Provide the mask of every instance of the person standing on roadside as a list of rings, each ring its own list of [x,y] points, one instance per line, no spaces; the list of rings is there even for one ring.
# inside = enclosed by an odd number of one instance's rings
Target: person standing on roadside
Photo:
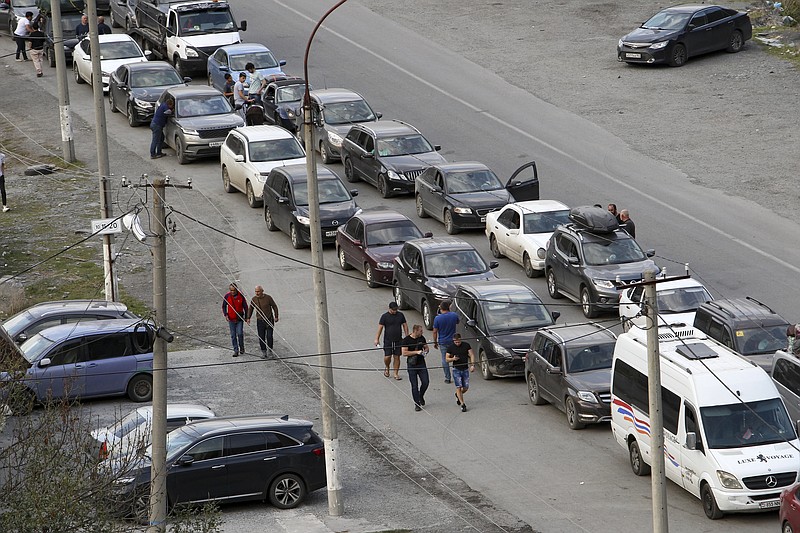
[[[398,305],[394,300],[389,303],[389,310],[380,316],[378,329],[375,339],[375,347],[381,346],[380,341],[381,334],[383,331],[383,339],[384,361],[385,369],[384,374],[385,378],[390,376],[390,364],[393,363],[394,373],[394,379],[399,380],[403,379],[399,376],[400,360],[400,356],[402,352],[402,341],[405,336],[408,336],[408,327],[404,314],[398,310]]]
[[[261,105],[261,96],[265,79],[263,75],[258,71],[256,70],[255,66],[252,62],[248,62],[245,66],[245,70],[250,73],[250,79],[248,93],[250,97],[254,99],[255,103]]]
[[[636,238],[636,231],[635,225],[629,215],[629,211],[627,209],[623,209],[620,213],[620,227],[628,233],[631,237]]]
[[[152,138],[150,148],[150,158],[155,159],[163,157],[162,147],[164,140],[164,130],[169,116],[173,114],[175,103],[172,98],[167,98],[166,102],[162,102],[156,110],[150,125],[152,133]]]
[[[31,11],[27,11],[24,17],[19,18],[13,37],[16,44],[16,55],[15,59],[17,62],[28,61],[29,59],[26,52],[26,41],[31,32],[31,21],[33,17],[33,13]]]
[[[453,342],[449,347],[446,356],[447,361],[453,363],[453,368],[452,370],[455,387],[456,404],[460,406],[462,412],[466,412],[467,408],[465,403],[464,396],[469,388],[469,382],[470,372],[474,372],[474,363],[475,357],[472,349],[469,343],[462,341],[460,333],[453,336]]]
[[[80,24],[77,25],[75,29],[75,36],[77,39],[81,39],[86,36],[89,32],[88,17],[87,15],[82,15]]]
[[[421,407],[426,405],[424,396],[429,386],[429,376],[425,360],[425,357],[429,351],[426,339],[423,335],[423,330],[421,325],[415,324],[412,328],[412,333],[404,338],[402,342],[402,355],[406,357],[408,374],[411,385],[412,396],[415,406],[415,411],[421,411]]]
[[[248,325],[252,316],[255,312],[258,338],[262,355],[265,359],[274,354],[273,347],[273,343],[274,339],[273,334],[274,325],[279,319],[279,310],[273,298],[269,295],[265,294],[262,286],[258,285],[255,288],[255,295],[251,300],[247,316]]]
[[[222,311],[228,323],[230,332],[231,340],[234,352],[232,357],[237,357],[240,353],[245,354],[244,343],[244,322],[248,314],[248,305],[244,296],[238,290],[236,283],[231,283],[229,287],[229,291],[224,297],[222,305]]]
[[[230,73],[225,73],[224,75],[225,81],[225,85],[223,91],[223,95],[229,99],[231,105],[234,105],[234,89],[235,83]]]
[[[253,99],[244,94],[244,86],[247,76],[246,72],[240,72],[239,77],[239,81],[234,84],[234,106],[237,113],[244,119],[246,115],[246,104],[252,103]]]
[[[113,33],[111,27],[104,23],[104,16],[97,16],[98,30],[98,35],[105,35]]]
[[[622,223],[620,214],[618,211],[616,204],[613,203],[609,203],[607,209],[617,220],[618,224]]]
[[[4,153],[0,152],[0,198],[2,201],[2,211],[7,212],[11,210],[7,205],[7,200],[5,184],[5,177],[4,173],[5,169],[5,161],[6,157]]]
[[[45,34],[41,30],[38,22],[35,22],[30,25],[32,30],[28,38],[31,44],[30,53],[32,61],[38,77],[43,77],[42,64],[43,51],[46,38]]]
[[[439,313],[434,319],[433,326],[433,338],[434,348],[440,349],[441,357],[441,362],[444,374],[444,382],[448,384],[451,383],[451,376],[450,367],[446,359],[447,349],[452,341],[453,337],[456,332],[456,328],[459,321],[458,315],[450,310],[450,302],[446,300],[440,304]]]

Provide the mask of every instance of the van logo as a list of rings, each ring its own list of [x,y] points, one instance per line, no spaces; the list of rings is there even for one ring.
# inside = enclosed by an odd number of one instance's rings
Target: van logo
[[[769,488],[773,488],[777,486],[778,485],[778,481],[776,477],[771,475],[765,479],[766,484]]]
[[[767,458],[762,454],[759,454],[757,457],[758,460],[762,462],[768,462]]]

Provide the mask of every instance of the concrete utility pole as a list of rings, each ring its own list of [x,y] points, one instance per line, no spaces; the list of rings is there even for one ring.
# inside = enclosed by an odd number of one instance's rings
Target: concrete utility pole
[[[65,161],[70,162],[76,161],[71,120],[69,93],[67,82],[68,78],[65,59],[63,31],[62,26],[60,0],[51,0],[51,11],[53,34],[53,51],[55,55],[60,117],[62,144],[62,156]]]
[[[341,487],[338,472],[338,436],[336,416],[337,412],[331,354],[331,348],[321,231],[320,213],[312,120],[312,107],[311,103],[308,70],[308,58],[312,41],[323,21],[337,8],[348,0],[340,0],[318,21],[309,38],[305,52],[304,61],[305,91],[303,109],[303,121],[307,171],[313,283],[315,292],[315,305],[317,320],[317,342],[320,361],[320,380],[323,427],[323,437],[325,449],[329,515],[340,517],[343,513],[343,502],[340,495]]]
[[[652,499],[653,533],[668,533],[668,523],[664,447],[664,438],[661,387],[661,378],[660,357],[658,335],[658,312],[657,305],[656,272],[649,270],[644,273],[645,297],[645,304],[647,312],[646,330],[647,334],[649,407],[652,473],[651,477]]]
[[[110,167],[108,151],[108,141],[104,102],[101,65],[100,60],[97,18],[96,0],[87,0],[87,14],[89,21],[90,52],[92,67],[92,74],[91,78],[95,105],[95,125],[101,204],[101,218],[112,218],[111,195],[107,187],[107,180],[110,174]],[[103,258],[106,301],[116,301],[116,282],[113,270],[113,236],[106,234],[103,238]],[[60,0],[50,0],[55,2]]]

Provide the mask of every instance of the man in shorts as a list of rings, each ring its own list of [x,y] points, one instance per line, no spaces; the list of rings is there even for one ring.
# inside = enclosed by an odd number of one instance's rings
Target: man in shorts
[[[453,364],[452,373],[455,389],[456,402],[461,408],[461,412],[466,412],[467,408],[464,399],[464,394],[469,390],[469,378],[470,372],[474,372],[474,365],[475,357],[470,344],[461,340],[461,335],[457,333],[453,336],[452,344],[448,347],[446,355],[446,361]]]
[[[450,367],[446,360],[446,356],[447,350],[452,342],[452,338],[456,331],[459,318],[457,313],[450,311],[450,302],[446,300],[439,305],[439,314],[434,318],[433,327],[433,341],[435,349],[440,349],[441,357],[441,363],[444,374],[444,382],[449,384],[451,381]]]
[[[394,379],[399,380],[403,379],[399,376],[400,360],[400,356],[402,352],[402,341],[404,336],[408,336],[408,327],[404,314],[398,310],[398,305],[394,300],[389,303],[389,310],[380,317],[378,330],[375,339],[375,347],[381,346],[380,342],[380,338],[382,331],[384,334],[383,341],[384,359],[385,369],[384,374],[385,378],[390,376],[390,365],[393,361],[394,375]]]

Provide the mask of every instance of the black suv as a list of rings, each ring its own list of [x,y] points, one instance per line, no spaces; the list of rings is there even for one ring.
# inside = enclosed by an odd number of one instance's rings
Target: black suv
[[[483,379],[489,380],[497,376],[521,376],[524,372],[524,360],[536,331],[542,327],[553,325],[560,314],[556,312],[549,312],[534,291],[520,281],[509,279],[500,279],[491,281],[470,282],[459,284],[451,309],[459,315],[458,332],[466,339],[473,343]]]
[[[615,217],[605,209],[594,207],[575,207],[569,212],[572,223],[560,226],[553,233],[548,243],[545,261],[548,291],[551,297],[556,299],[564,295],[581,304],[584,315],[588,318],[595,318],[601,310],[618,310],[619,292],[626,284],[642,280],[644,272],[648,270],[657,271],[659,267],[649,258],[655,254],[654,250],[643,251],[635,240],[619,226]]]
[[[251,415],[222,418],[213,418],[188,424],[167,434],[167,493],[169,505],[206,501],[233,502],[253,500],[268,500],[276,507],[283,509],[293,508],[300,504],[308,493],[326,486],[326,473],[323,442],[313,430],[311,422],[282,415]],[[115,497],[122,510],[137,517],[147,517],[150,477],[149,454],[144,454],[134,466],[128,460],[118,463],[126,471],[117,473]]]
[[[487,264],[476,249],[466,241],[453,237],[440,237],[416,239],[407,241],[394,261],[394,297],[400,309],[414,308],[421,311],[425,327],[430,330],[440,303],[444,300],[452,298],[456,291],[458,284],[464,282],[497,279],[492,270],[500,264],[496,261]]]
[[[549,402],[565,412],[570,429],[582,429],[586,424],[611,421],[611,395],[610,390],[612,361],[616,338],[610,331],[595,324],[590,323],[542,328],[536,333],[525,360],[525,372],[530,402],[537,406]]]
[[[429,166],[447,162],[438,152],[442,147],[432,145],[415,127],[398,120],[380,122],[357,124],[352,127],[343,141],[341,147],[346,179],[350,182],[356,182],[361,179],[377,187],[382,197],[387,198],[396,193],[413,193],[415,179]]]
[[[726,299],[714,300],[701,304],[695,313],[694,327],[721,343],[770,372],[774,353],[787,347],[786,331],[789,325],[787,321],[766,305],[751,297],[741,299]]]

